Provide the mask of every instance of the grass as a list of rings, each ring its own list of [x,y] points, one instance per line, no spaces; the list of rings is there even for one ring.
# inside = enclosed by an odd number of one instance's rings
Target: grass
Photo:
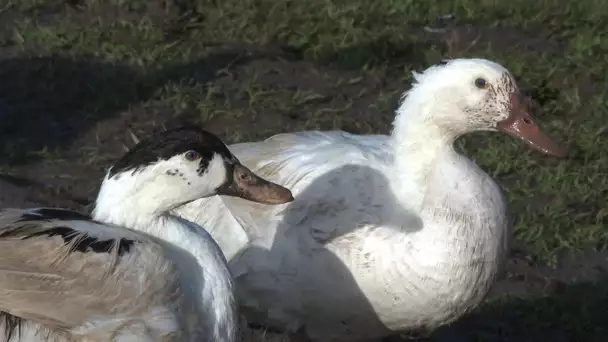
[[[508,195],[520,256],[534,272],[558,284],[601,278],[583,274],[584,266],[572,267],[570,259],[604,251],[608,244],[608,157],[604,152],[608,139],[605,59],[608,52],[608,3],[598,0],[497,1],[493,0],[348,0],[226,0],[220,1],[204,0],[84,0],[80,1],[2,0],[0,4],[0,152],[0,173],[41,182],[78,198],[91,199],[105,167],[131,145],[128,128],[139,135],[186,121],[201,124],[231,142],[259,139],[279,132],[312,129],[339,129],[361,133],[387,133],[401,92],[408,88],[411,69],[419,70],[446,57],[482,57],[494,60],[510,69],[535,102],[536,116],[550,135],[567,143],[572,153],[568,160],[560,162],[535,154],[508,137],[479,133],[459,141],[460,147],[500,182]],[[473,323],[475,339],[524,337],[515,340],[544,340],[543,329],[556,325],[568,341],[596,341],[608,328],[599,328],[597,303],[608,304],[605,288],[587,284],[566,293],[530,284],[533,293],[554,296],[537,302],[499,300],[480,310],[510,322],[504,328]],[[457,20],[442,33],[429,33],[422,28],[434,24],[436,16],[455,13]],[[561,313],[547,316],[546,310],[557,310]],[[604,256],[596,265],[608,264]],[[527,331],[541,332],[538,338]],[[506,314],[508,308],[519,316]]]

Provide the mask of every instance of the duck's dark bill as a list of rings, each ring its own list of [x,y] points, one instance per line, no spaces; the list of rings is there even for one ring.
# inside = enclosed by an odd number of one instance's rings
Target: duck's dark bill
[[[533,148],[543,153],[563,158],[567,156],[567,150],[554,141],[542,132],[536,124],[532,120],[529,114],[528,109],[522,102],[519,94],[511,94],[511,112],[508,118],[498,124],[498,130],[508,134],[523,141]]]
[[[260,203],[269,204],[281,204],[293,201],[294,199],[290,190],[277,184],[268,181],[258,176],[243,165],[237,164],[234,167],[232,179],[226,184],[219,188],[216,192],[220,195],[234,196]]]

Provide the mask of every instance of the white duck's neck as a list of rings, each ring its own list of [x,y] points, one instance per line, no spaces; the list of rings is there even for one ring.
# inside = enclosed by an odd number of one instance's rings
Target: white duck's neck
[[[392,188],[399,204],[415,212],[420,212],[425,192],[429,182],[429,178],[440,160],[457,156],[453,146],[458,135],[448,129],[439,126],[427,119],[431,113],[438,114],[436,112],[445,108],[435,108],[432,103],[419,100],[413,96],[407,96],[398,110],[393,124],[394,128],[391,135],[391,139],[394,150],[394,161],[389,171],[389,178],[392,183]]]
[[[388,166],[387,172],[395,202],[392,213],[398,220],[415,219],[414,226],[420,229],[409,230],[413,221],[399,221],[407,231],[396,235],[394,229],[377,229],[373,234],[379,234],[385,243],[381,255],[382,263],[392,266],[390,278],[397,274],[407,281],[395,281],[394,277],[386,280],[404,293],[417,293],[419,299],[403,305],[405,312],[417,312],[412,317],[413,321],[420,319],[420,313],[425,313],[439,324],[449,321],[460,310],[472,307],[481,301],[494,278],[504,251],[504,213],[498,190],[483,172],[455,151],[454,142],[462,131],[451,127],[441,127],[427,118],[441,116],[445,118],[459,113],[448,106],[440,107],[436,105],[437,101],[422,101],[415,98],[405,99],[395,118],[391,141],[394,151],[393,164]]]
[[[171,244],[177,252],[172,255],[177,260],[173,260],[181,270],[180,279],[183,286],[191,285],[185,291],[198,300],[198,310],[203,313],[205,320],[197,323],[196,329],[206,336],[204,341],[233,341],[236,337],[236,330],[238,326],[236,306],[233,294],[232,278],[230,274],[223,254],[210,235],[201,227],[191,222],[159,210],[158,203],[163,202],[153,196],[163,194],[152,190],[142,193],[144,179],[138,179],[137,175],[123,174],[109,179],[105,178],[98,195],[92,217],[96,220],[147,233]],[[198,267],[199,272],[193,273],[192,267]]]

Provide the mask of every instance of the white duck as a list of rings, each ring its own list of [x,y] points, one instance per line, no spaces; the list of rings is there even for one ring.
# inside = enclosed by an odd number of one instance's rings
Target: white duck
[[[217,194],[233,195],[264,203],[284,203],[293,199],[289,190],[261,179],[241,165],[218,138],[203,130],[182,128],[163,132],[137,145],[111,168],[104,179],[96,201],[93,218],[66,209],[40,208],[24,210],[7,209],[0,212],[0,340],[13,341],[217,341],[233,342],[238,340],[237,310],[232,291],[233,284],[224,256],[210,236],[200,226],[169,214],[173,208],[196,199]]]
[[[339,132],[305,132],[276,135],[262,142],[236,144],[228,147],[245,165],[264,177],[290,188],[297,200],[285,206],[264,207],[237,199],[220,197],[198,200],[177,209],[177,213],[188,220],[207,226],[230,262],[239,296],[248,319],[254,323],[291,331],[302,328],[312,340],[360,340],[381,337],[396,331],[434,328],[453,321],[482,302],[496,277],[507,250],[507,222],[505,202],[497,184],[471,160],[455,151],[453,145],[458,136],[475,131],[500,131],[520,139],[544,153],[565,157],[565,151],[540,132],[530,117],[512,75],[501,65],[482,59],[455,59],[429,68],[422,74],[414,74],[416,81],[398,108],[392,135],[363,136]]]

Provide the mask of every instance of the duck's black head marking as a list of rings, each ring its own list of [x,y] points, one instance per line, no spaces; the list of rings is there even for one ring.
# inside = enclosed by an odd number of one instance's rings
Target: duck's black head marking
[[[219,154],[227,161],[235,161],[235,159],[226,146],[220,139],[211,133],[195,127],[181,127],[158,133],[145,140],[142,141],[125,154],[121,159],[114,164],[109,173],[110,178],[121,172],[131,170],[135,172],[160,160],[166,160],[176,155],[183,154],[191,150],[196,151],[200,156],[198,171],[201,174],[205,171],[215,153]],[[171,170],[171,175],[178,175],[180,170]]]

